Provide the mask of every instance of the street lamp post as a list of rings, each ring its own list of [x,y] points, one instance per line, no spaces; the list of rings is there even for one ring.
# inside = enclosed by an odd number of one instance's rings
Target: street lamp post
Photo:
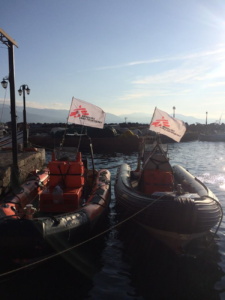
[[[29,96],[30,92],[30,90],[28,86],[28,85],[23,84],[25,85],[21,85],[18,91],[19,95],[21,96],[23,91],[23,144],[24,148],[27,148],[28,141],[27,134],[27,129],[26,112],[26,107],[25,94],[25,90]]]
[[[15,90],[15,81],[14,54],[14,46],[18,47],[17,43],[5,32],[0,27],[0,42],[2,42],[8,49],[9,74],[8,80],[10,84],[10,100],[11,114],[12,136],[12,158],[13,162],[11,172],[12,187],[18,187],[19,185],[19,175],[17,151],[17,133],[16,112]],[[5,85],[5,81],[4,79],[2,85]]]
[[[173,118],[175,118],[175,111],[176,107],[174,105],[173,110]]]

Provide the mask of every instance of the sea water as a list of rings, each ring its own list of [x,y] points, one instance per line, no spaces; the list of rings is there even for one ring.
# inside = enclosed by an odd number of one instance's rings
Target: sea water
[[[117,206],[114,191],[114,183],[118,166],[126,161],[134,170],[137,164],[137,153],[119,153],[101,154],[95,153],[95,169],[107,168],[111,171],[112,187],[112,198],[109,213],[105,222],[100,230],[113,228],[96,239],[60,257],[54,258],[31,269],[27,269],[1,281],[0,285],[1,299],[9,299],[21,297],[23,299],[108,299],[193,299],[200,300],[225,299],[225,218],[216,235],[208,248],[203,245],[199,245],[197,255],[184,256],[178,257],[166,247],[131,222],[115,227],[121,221],[121,213]],[[218,197],[225,213],[225,142],[195,142],[169,144],[169,150],[171,165],[180,164],[201,180]],[[50,156],[47,151],[46,157],[47,161]],[[91,159],[88,165],[91,166]]]

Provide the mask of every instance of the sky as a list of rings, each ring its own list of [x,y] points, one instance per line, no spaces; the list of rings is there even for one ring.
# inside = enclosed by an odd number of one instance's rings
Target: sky
[[[11,0],[1,2],[1,12],[0,27],[17,42],[19,48],[14,48],[15,63],[16,105],[22,107],[22,97],[16,92],[22,84],[27,84],[31,91],[26,97],[26,107],[64,109],[69,109],[73,97],[89,102],[100,107],[106,112],[118,115],[136,113],[153,113],[155,107],[172,114],[174,105],[177,113],[204,119],[208,111],[208,117],[217,120],[221,117],[225,119],[225,0],[62,0],[41,0],[37,1]],[[6,46],[0,42],[0,79],[8,75],[8,52]],[[9,92],[0,87],[0,107],[2,102],[9,103]]]

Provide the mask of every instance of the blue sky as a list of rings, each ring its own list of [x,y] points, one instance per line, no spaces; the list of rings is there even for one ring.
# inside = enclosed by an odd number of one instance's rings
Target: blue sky
[[[72,97],[81,99],[101,107],[104,111],[118,115],[140,112],[152,114],[156,105],[160,109],[172,114],[172,107],[176,106],[176,113],[193,116],[204,119],[207,111],[208,117],[218,119],[224,113],[225,118],[225,0],[219,0],[175,0],[78,0],[45,0],[35,1],[11,0],[1,2],[1,18],[0,27],[12,37],[18,43],[19,49],[15,48],[15,79],[17,91],[21,84],[28,84],[31,90],[30,95],[26,97],[27,106],[41,108],[69,109]],[[8,75],[8,54],[5,46],[0,43],[0,79]],[[18,106],[22,106],[22,99],[17,92],[16,97]],[[0,100],[4,99],[5,92],[0,86]],[[9,99],[9,89],[5,98]]]

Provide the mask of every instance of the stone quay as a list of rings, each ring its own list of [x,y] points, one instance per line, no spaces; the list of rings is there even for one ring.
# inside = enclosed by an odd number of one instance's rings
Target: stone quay
[[[30,173],[38,169],[39,170],[44,166],[45,162],[45,149],[43,148],[38,148],[37,151],[31,151],[27,152],[23,151],[18,151],[18,160],[19,178],[19,182],[22,184],[27,178]],[[13,160],[12,157],[12,150],[7,150],[3,151],[0,151],[0,197],[4,195],[10,191],[11,189],[11,168]]]

